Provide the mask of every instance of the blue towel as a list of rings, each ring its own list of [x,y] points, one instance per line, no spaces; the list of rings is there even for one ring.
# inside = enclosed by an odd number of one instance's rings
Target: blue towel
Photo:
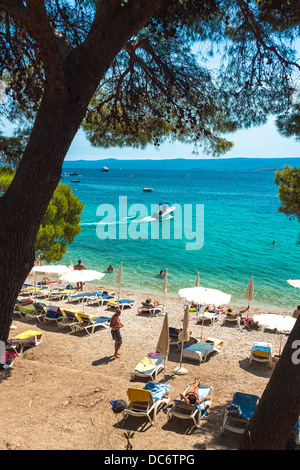
[[[153,382],[149,382],[145,385],[144,390],[150,390],[151,392],[152,397],[154,401],[157,401],[162,399],[167,391],[170,389],[170,385],[164,384],[160,384]]]
[[[208,351],[213,351],[215,346],[210,343],[204,342],[200,342],[190,345],[184,345],[184,349],[187,349],[191,351],[201,351],[199,352]]]

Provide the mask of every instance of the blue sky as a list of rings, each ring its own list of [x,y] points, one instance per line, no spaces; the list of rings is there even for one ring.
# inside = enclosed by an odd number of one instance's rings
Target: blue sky
[[[294,138],[285,138],[279,135],[275,126],[274,119],[270,119],[266,125],[239,131],[233,134],[228,134],[224,137],[234,142],[234,147],[222,157],[225,158],[233,158],[237,157],[260,158],[300,157],[300,142],[296,142]],[[143,159],[196,158],[210,158],[200,150],[198,155],[193,155],[193,146],[179,143],[161,145],[158,151],[154,146],[149,145],[143,150],[134,149],[126,147],[105,149],[99,148],[93,148],[86,139],[83,131],[81,129],[77,134],[72,144],[66,157],[66,161],[71,160],[97,160],[109,158],[125,159]]]

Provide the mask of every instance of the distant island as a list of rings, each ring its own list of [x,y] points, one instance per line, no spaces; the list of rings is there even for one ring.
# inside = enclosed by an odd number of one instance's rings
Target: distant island
[[[112,158],[110,159],[65,161],[63,167],[64,171],[70,169],[74,170],[83,169],[100,169],[105,166],[112,170],[118,170],[122,169],[129,170],[195,170],[209,171],[211,170],[234,171],[250,170],[257,171],[275,171],[282,168],[286,163],[294,167],[300,167],[300,157],[286,158],[225,158],[203,159],[186,159],[182,158],[172,159],[146,159],[122,160]]]

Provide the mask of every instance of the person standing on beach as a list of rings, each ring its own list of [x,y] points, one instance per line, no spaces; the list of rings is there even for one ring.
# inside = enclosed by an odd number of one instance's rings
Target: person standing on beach
[[[86,270],[86,268],[81,264],[81,260],[78,260],[78,264],[74,266],[74,270]],[[82,282],[78,282],[77,285],[77,290],[81,290],[82,292],[83,288],[83,284]]]
[[[120,332],[120,328],[124,327],[123,326],[120,319],[121,309],[117,308],[117,309],[114,315],[112,316],[110,324],[111,332],[112,337],[115,342],[115,351],[114,356],[115,358],[119,358],[120,356],[119,352],[118,352],[121,346],[122,342],[122,337]]]

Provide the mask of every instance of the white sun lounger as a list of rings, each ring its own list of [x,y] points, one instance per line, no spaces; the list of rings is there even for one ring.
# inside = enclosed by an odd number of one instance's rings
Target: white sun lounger
[[[130,401],[128,406],[122,413],[125,420],[129,415],[137,417],[146,417],[152,425],[155,421],[156,417],[159,407],[168,403],[169,399],[169,395],[170,385],[164,384],[158,384],[154,382],[148,382],[143,389],[130,387],[127,391],[127,395]],[[153,413],[153,417],[151,418],[152,413]]]
[[[167,413],[167,418],[169,422],[172,418],[174,416],[180,419],[191,420],[193,421],[193,425],[190,431],[191,432],[195,427],[198,428],[200,427],[201,421],[204,417],[203,410],[207,407],[208,401],[203,402],[198,405],[189,404],[180,398],[175,400],[174,404],[171,409]],[[211,386],[204,385],[200,385],[198,389],[199,391],[199,399],[206,397],[211,405],[213,394],[213,390]]]

